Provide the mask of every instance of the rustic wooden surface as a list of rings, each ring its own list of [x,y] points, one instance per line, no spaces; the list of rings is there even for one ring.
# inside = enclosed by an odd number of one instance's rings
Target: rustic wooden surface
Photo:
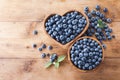
[[[68,0],[0,0],[0,80],[93,80],[91,79],[98,80],[120,80],[120,29],[120,14],[119,16],[120,10],[120,0]],[[43,30],[43,21],[46,16],[52,13],[57,13],[62,14],[70,10],[75,10],[73,9],[79,10],[77,11],[82,10],[84,6],[89,6],[91,9],[95,7],[96,4],[100,4],[102,7],[106,7],[109,9],[109,13],[111,13],[107,15],[114,20],[112,24],[110,24],[112,29],[113,29],[113,34],[115,34],[116,38],[115,40],[104,42],[107,44],[107,48],[105,51],[105,59],[98,70],[93,72],[85,73],[78,71],[73,67],[70,64],[67,59],[62,63],[59,69],[55,69],[54,67],[47,69],[44,68],[44,65],[47,60],[48,59],[40,59],[40,52],[36,49],[34,49],[30,46],[34,43],[37,43],[39,47],[43,42],[49,45],[53,45],[54,47],[53,51],[51,52],[56,52],[60,54],[62,54],[66,53],[66,49],[63,48],[59,45],[53,40],[47,36],[46,35]],[[34,29],[35,29],[39,30],[39,34],[35,36],[32,33]],[[46,50],[45,50],[42,52],[50,52]]]

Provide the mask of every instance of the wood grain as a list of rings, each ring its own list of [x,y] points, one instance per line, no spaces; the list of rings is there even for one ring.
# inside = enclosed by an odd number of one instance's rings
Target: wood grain
[[[66,80],[92,80],[90,79],[99,80],[120,80],[120,28],[120,14],[119,16],[120,10],[120,0],[69,0],[0,0],[0,80]],[[51,45],[55,48],[51,51],[46,50],[48,49],[43,50],[43,52],[51,53],[55,52],[59,55],[67,53],[67,48],[64,48],[60,45],[59,45],[52,39],[47,36],[43,30],[44,18],[53,13],[62,14],[70,10],[74,10],[83,11],[84,6],[89,6],[91,10],[92,9],[94,8],[96,4],[98,4],[109,9],[109,12],[106,16],[112,18],[113,22],[110,25],[113,30],[113,34],[115,34],[116,38],[110,41],[105,41],[103,42],[107,45],[107,49],[105,51],[105,59],[97,71],[85,73],[83,73],[77,70],[73,67],[71,66],[67,59],[63,62],[58,70],[53,67],[46,69],[45,70],[44,65],[48,59],[40,59],[40,55],[42,53],[38,51],[38,49],[43,42],[47,44],[47,45]],[[38,35],[34,36],[32,33],[34,29],[39,31]],[[32,46],[33,43],[35,43],[39,46],[35,49],[33,49]]]
[[[102,0],[43,0],[45,1],[41,0],[28,0],[30,1],[26,0],[27,1],[23,0],[0,0],[1,5],[0,6],[0,21],[39,21],[45,16],[52,13],[61,13],[65,12],[64,13],[70,10],[76,9],[79,10],[83,9],[84,6],[89,6],[91,9],[95,7],[96,4],[100,4],[101,6],[106,7],[108,8],[111,16],[112,19],[113,17],[115,21],[120,21],[120,14],[119,16],[120,10],[120,5],[119,7],[120,3],[119,0],[106,0],[108,1]]]
[[[1,59],[0,62],[0,66],[3,66],[1,67],[0,68],[1,72],[0,73],[0,80],[34,80],[32,79],[39,80],[62,80],[66,79],[67,80],[92,80],[90,79],[99,80],[119,80],[120,78],[120,65],[116,65],[116,64],[120,64],[120,59],[117,59],[117,62],[115,58],[111,59],[106,58],[104,62],[105,63],[102,63],[100,67],[97,71],[85,73],[83,72],[81,72],[77,70],[72,66],[69,64],[67,60],[62,63],[59,69],[55,69],[53,66],[48,69],[45,69],[44,67],[44,63],[48,60],[38,59]]]

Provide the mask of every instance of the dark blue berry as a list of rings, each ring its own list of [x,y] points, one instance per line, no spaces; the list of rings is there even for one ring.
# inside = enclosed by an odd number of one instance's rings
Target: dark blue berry
[[[46,56],[45,52],[44,54],[43,52],[41,55],[41,58],[45,58]]]
[[[100,6],[98,5],[96,5],[96,10],[100,10]]]
[[[34,35],[37,35],[38,33],[37,29],[36,31],[35,29],[33,32]]]
[[[108,10],[109,9],[105,8],[104,7],[103,12],[108,12]]]
[[[35,44],[33,44],[32,47],[35,48],[38,46]]]

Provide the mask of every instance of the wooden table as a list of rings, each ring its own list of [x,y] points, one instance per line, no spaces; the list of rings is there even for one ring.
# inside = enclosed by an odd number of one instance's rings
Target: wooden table
[[[120,80],[120,28],[120,0],[0,0],[0,80]],[[41,53],[37,50],[39,49],[34,49],[31,47],[33,43],[37,43],[39,48],[39,46],[44,42],[48,45],[53,45],[54,47],[55,48],[51,51],[60,54],[66,54],[66,49],[61,48],[61,46],[56,43],[55,42],[55,41],[47,36],[46,35],[43,30],[43,22],[46,16],[47,16],[52,13],[56,13],[63,14],[68,11],[71,10],[81,10],[83,11],[84,6],[89,6],[91,10],[92,9],[94,8],[96,4],[100,4],[102,7],[106,7],[110,10],[108,16],[113,19],[113,21],[110,25],[113,30],[113,34],[115,34],[116,38],[111,41],[109,41],[103,42],[107,45],[107,49],[105,51],[105,59],[103,63],[101,64],[101,68],[95,71],[87,72],[88,73],[81,72],[77,70],[72,66],[70,64],[67,59],[62,63],[59,69],[55,69],[54,67],[47,69],[44,68],[44,65],[48,59],[41,59],[40,56]],[[36,29],[39,31],[39,34],[35,36],[31,33]],[[48,52],[50,51],[44,50],[42,51],[44,52]]]

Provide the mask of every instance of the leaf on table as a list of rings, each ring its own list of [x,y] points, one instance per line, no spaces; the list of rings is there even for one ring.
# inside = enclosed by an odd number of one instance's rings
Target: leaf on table
[[[50,61],[45,64],[45,68],[47,68],[51,66],[52,64]]]
[[[59,68],[59,62],[55,62],[55,65],[54,63],[55,68]]]
[[[57,62],[61,62],[67,57],[64,55],[62,55],[58,57]]]

